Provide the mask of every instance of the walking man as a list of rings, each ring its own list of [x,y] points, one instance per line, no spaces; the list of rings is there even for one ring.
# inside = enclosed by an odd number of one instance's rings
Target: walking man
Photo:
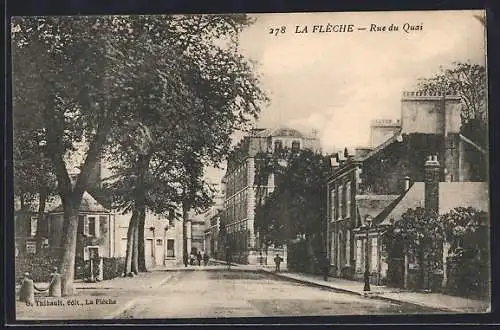
[[[275,271],[278,272],[280,271],[280,265],[283,260],[279,255],[280,254],[276,254],[275,259],[274,257],[275,267]]]
[[[201,266],[202,255],[200,251],[199,250],[196,257],[197,259],[198,266]]]

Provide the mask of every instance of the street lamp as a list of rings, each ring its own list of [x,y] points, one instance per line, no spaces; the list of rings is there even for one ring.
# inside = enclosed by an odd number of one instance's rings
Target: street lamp
[[[365,254],[365,261],[364,282],[364,291],[370,291],[370,279],[369,260],[369,246],[368,248],[369,242],[369,232],[371,227],[372,221],[372,217],[368,214],[365,219],[365,225],[364,225],[366,232]]]

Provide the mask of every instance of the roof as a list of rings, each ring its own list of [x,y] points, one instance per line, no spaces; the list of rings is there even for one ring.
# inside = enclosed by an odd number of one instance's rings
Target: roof
[[[95,198],[91,196],[88,192],[84,192],[79,210],[81,212],[94,212],[99,213],[97,212],[105,213],[109,213],[111,212],[95,200]],[[49,209],[49,213],[54,213],[63,212],[63,207],[61,203],[59,203],[55,208]]]
[[[371,157],[380,151],[384,149],[393,143],[397,141],[399,136],[401,135],[401,130],[398,130],[387,140],[381,144],[377,146],[372,150],[358,158],[355,160],[362,161],[363,161]]]
[[[460,139],[472,146],[477,150],[483,154],[485,154],[488,152],[485,150],[481,147],[475,143],[471,140],[461,134],[459,134]]]
[[[400,196],[398,195],[357,195],[356,198],[357,210],[357,214],[358,220],[361,224],[365,218],[369,215],[373,218],[375,218],[395,200]]]
[[[488,187],[486,182],[440,182],[439,187],[439,214],[444,214],[457,207],[473,207],[480,210],[487,211],[489,208]],[[409,208],[424,207],[425,203],[425,182],[415,182],[406,193],[403,194],[397,203],[390,205],[385,212],[386,216],[381,219],[380,225],[388,225],[400,219],[403,213],[405,213]]]
[[[300,138],[304,138],[306,136],[299,131],[295,129],[282,127],[277,127],[279,128],[271,128],[260,131],[255,135],[263,137],[274,136],[287,136]]]

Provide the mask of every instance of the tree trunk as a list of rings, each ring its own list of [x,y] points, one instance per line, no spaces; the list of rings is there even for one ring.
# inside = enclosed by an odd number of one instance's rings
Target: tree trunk
[[[124,267],[123,276],[133,276],[132,265],[132,254],[134,242],[133,243],[134,236],[135,224],[138,220],[138,215],[136,209],[134,209],[130,220],[128,229],[127,234],[127,245],[125,262]]]
[[[188,222],[189,218],[187,207],[186,203],[183,203],[183,211],[182,209],[183,217],[183,260],[189,256],[190,251],[188,251],[187,244],[187,230],[186,226]]]
[[[75,261],[77,240],[78,220],[78,210],[80,206],[82,197],[83,194],[66,199],[62,198],[64,211],[63,241],[62,246],[62,255],[60,267],[60,271],[62,275],[61,279],[62,289],[62,296],[69,296],[74,295],[74,286],[73,288]]]
[[[133,244],[132,245],[131,268],[132,273],[133,273],[138,276],[138,239],[139,219],[140,215],[137,211],[136,220],[134,223],[133,235],[132,240]]]
[[[42,234],[46,233],[47,227],[46,229],[45,218],[45,210],[47,198],[48,194],[47,195],[47,190],[45,188],[41,188],[39,192],[39,204],[37,221],[36,240],[36,251],[38,252],[42,250],[43,244],[43,238]],[[43,223],[43,228],[42,226]]]
[[[145,185],[146,175],[149,167],[150,157],[149,155],[140,154],[137,161],[138,169],[138,179],[136,184],[135,199],[135,207],[137,210],[138,215],[137,228],[137,233],[133,233],[137,236],[137,240],[133,241],[137,244],[134,247],[134,253],[137,253],[137,271],[143,272],[147,271],[145,259],[145,248],[144,246],[145,242],[144,231],[146,212],[146,190]]]
[[[138,229],[138,271],[141,272],[147,272],[147,269],[145,259],[145,219],[146,215],[145,212],[145,208],[141,208],[138,213],[139,214]]]

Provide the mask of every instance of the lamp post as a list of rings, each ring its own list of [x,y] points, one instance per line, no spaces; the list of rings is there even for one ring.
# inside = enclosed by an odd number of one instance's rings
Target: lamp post
[[[365,219],[365,227],[366,233],[365,254],[365,261],[364,282],[364,291],[369,291],[371,290],[370,285],[370,280],[369,259],[369,232],[371,227],[372,221],[372,217],[368,214]]]

